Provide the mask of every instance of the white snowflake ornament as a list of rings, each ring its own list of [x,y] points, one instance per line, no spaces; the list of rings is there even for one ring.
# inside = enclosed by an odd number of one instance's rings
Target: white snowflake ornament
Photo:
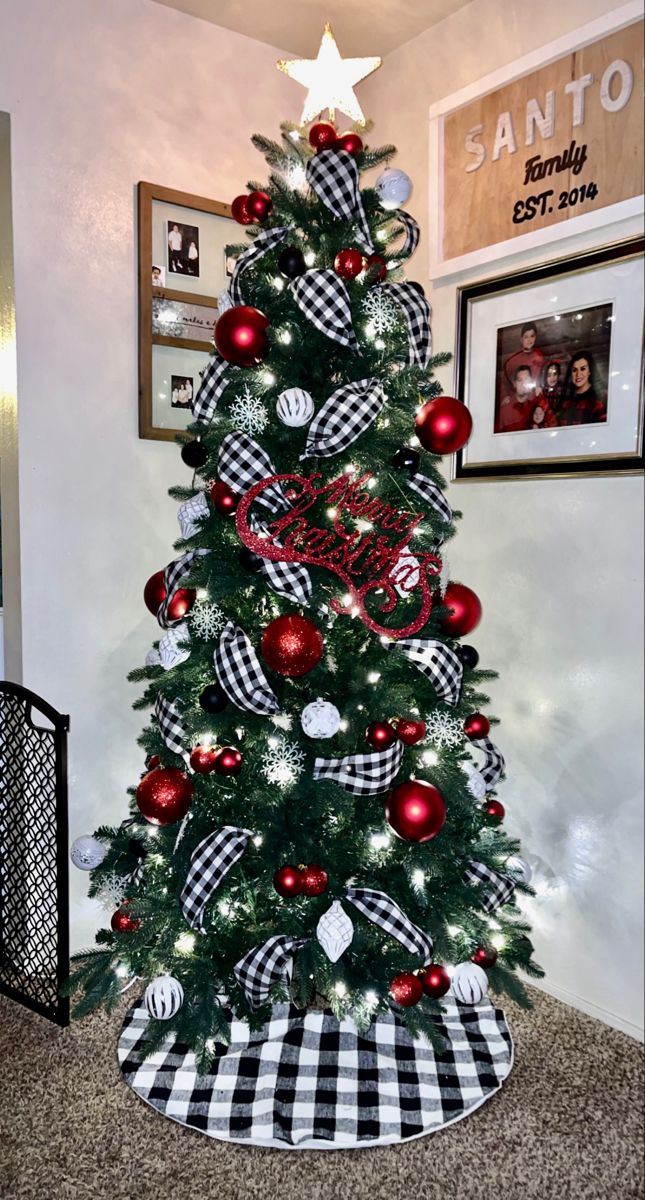
[[[446,712],[439,710],[435,710],[426,717],[427,738],[435,745],[439,747],[456,747],[463,739],[464,735],[462,725],[459,719]]]
[[[199,529],[199,521],[209,516],[210,510],[204,493],[200,491],[197,495],[184,502],[179,508],[177,514],[182,536],[185,539],[192,537]]]
[[[105,911],[112,913],[119,908],[126,897],[129,880],[128,876],[122,876],[114,871],[106,873],[100,882],[95,897]]]
[[[305,754],[296,743],[288,742],[282,735],[268,738],[268,746],[262,757],[262,770],[268,782],[276,784],[280,789],[285,789],[296,782],[304,769],[305,759]]]
[[[352,942],[354,929],[352,921],[347,915],[339,901],[334,901],[329,909],[323,914],[318,923],[316,931],[317,940],[330,961],[336,963]]]
[[[227,622],[227,618],[219,606],[210,604],[202,601],[193,606],[190,615],[190,622],[193,632],[203,640],[212,640],[222,632]]]
[[[182,647],[178,644],[190,639],[190,635],[187,623],[183,622],[180,624],[167,630],[159,642],[159,653],[160,663],[164,670],[169,670],[187,660],[190,656],[190,649]]]
[[[380,287],[373,287],[368,292],[362,304],[362,310],[367,322],[367,331],[370,337],[392,332],[398,323],[400,312],[396,302],[392,300],[388,293],[382,291]]]
[[[304,731],[309,737],[326,739],[335,735],[340,728],[341,718],[339,710],[331,703],[326,701],[319,697],[304,708],[301,717],[301,724]]]
[[[487,790],[486,781],[481,773],[477,769],[471,761],[466,761],[461,764],[462,771],[467,775],[468,780],[467,785],[468,789],[475,800],[481,801],[485,798]]]
[[[242,394],[236,398],[231,406],[229,414],[231,419],[235,424],[237,428],[251,435],[261,434],[268,423],[269,418],[266,406],[261,399],[253,395],[248,386],[245,385]]]

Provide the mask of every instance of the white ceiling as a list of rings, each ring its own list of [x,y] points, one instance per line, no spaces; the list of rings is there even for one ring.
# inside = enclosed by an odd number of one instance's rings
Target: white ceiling
[[[325,21],[331,22],[342,57],[385,55],[465,5],[470,0],[343,0],[278,0],[274,5],[261,0],[186,0],[155,0],[160,3],[280,48],[297,56],[310,58],[316,56]]]

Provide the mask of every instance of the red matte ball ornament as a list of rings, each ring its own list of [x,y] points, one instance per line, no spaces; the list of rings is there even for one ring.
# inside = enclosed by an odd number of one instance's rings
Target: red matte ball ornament
[[[385,816],[392,829],[403,839],[421,843],[431,840],[441,831],[446,819],[446,806],[442,794],[432,784],[416,779],[401,783],[389,793],[385,805]]]
[[[344,279],[354,279],[360,274],[364,266],[364,259],[362,254],[357,250],[352,248],[343,249],[335,256],[334,263],[334,269],[337,275]]]
[[[478,946],[471,958],[472,962],[484,969],[488,969],[494,966],[498,956],[497,951],[491,947]]]
[[[408,746],[416,745],[424,739],[426,735],[426,724],[423,720],[415,721],[411,719],[399,718],[396,723],[395,729],[398,739],[404,744]]]
[[[485,813],[488,819],[489,824],[494,825],[499,825],[503,820],[505,816],[505,808],[497,799],[491,799],[486,801],[483,807]]]
[[[463,730],[467,737],[471,739],[478,739],[488,736],[490,729],[490,723],[483,714],[476,712],[468,716],[463,723]]]
[[[443,603],[450,611],[441,618],[441,630],[450,637],[461,637],[471,632],[479,623],[482,613],[481,603],[474,591],[465,585],[450,581],[445,590]]]
[[[190,765],[195,772],[202,774],[208,774],[215,769],[217,758],[220,748],[208,745],[197,745],[192,751],[190,755]]]
[[[362,140],[358,134],[352,131],[348,131],[338,135],[336,141],[336,150],[343,150],[352,155],[356,156],[362,152],[363,148],[363,144]]]
[[[234,198],[231,205],[231,214],[235,221],[243,225],[249,225],[253,223],[253,217],[249,212],[247,207],[248,197],[245,193]]]
[[[136,793],[137,804],[141,813],[152,825],[166,826],[184,818],[190,807],[193,795],[193,784],[183,772],[176,768],[158,768],[147,773],[139,783]]]
[[[150,577],[144,588],[144,602],[151,613],[156,616],[159,608],[166,596],[166,591],[164,583],[164,571],[160,570]]]
[[[266,330],[269,324],[268,318],[257,309],[246,305],[238,305],[224,311],[217,320],[214,331],[215,345],[221,356],[227,361],[239,367],[250,367],[259,364],[268,354],[269,346]]]
[[[420,976],[424,992],[429,996],[436,999],[440,998],[448,992],[451,984],[451,979],[446,969],[442,965],[431,963],[425,967]]]
[[[383,282],[387,276],[387,266],[385,260],[379,254],[372,254],[367,257],[365,261],[365,266],[367,282],[371,284]]]
[[[302,890],[304,895],[311,897],[323,894],[327,890],[329,879],[328,874],[321,866],[314,864],[310,864],[301,869]]]
[[[416,1005],[423,995],[423,985],[421,979],[416,975],[410,972],[402,972],[393,978],[390,985],[390,994],[395,1002],[402,1007],[410,1007]]]
[[[276,871],[273,877],[273,885],[278,894],[284,898],[291,898],[300,894],[303,889],[303,884],[302,873],[299,867],[287,864]]]
[[[195,589],[178,588],[173,594],[168,606],[167,612],[169,620],[173,622],[183,619],[193,606],[196,598],[196,593]]]
[[[246,208],[248,213],[259,222],[263,221],[271,214],[272,208],[272,201],[270,197],[266,192],[260,191],[255,191],[250,193],[246,200]]]
[[[323,637],[314,623],[307,618],[296,614],[279,616],[266,627],[262,636],[261,649],[264,660],[271,669],[287,677],[299,677],[313,669],[321,659],[324,648]]]
[[[385,721],[375,721],[369,724],[365,732],[365,738],[369,746],[375,750],[386,750],[393,745],[397,739],[397,735],[394,729],[390,723]]]
[[[209,492],[212,503],[220,515],[231,515],[235,513],[240,498],[235,494],[227,484],[220,480],[213,482],[210,487]]]
[[[468,408],[461,401],[449,396],[440,396],[425,403],[416,417],[415,432],[422,445],[427,451],[439,455],[453,454],[465,445],[472,433],[472,417]]]
[[[244,760],[243,756],[240,751],[233,747],[224,747],[217,753],[214,768],[217,774],[224,776],[235,776],[241,773]]]
[[[309,133],[309,140],[310,144],[314,149],[319,150],[335,147],[336,144],[337,132],[334,126],[328,122],[319,122],[312,125]]]
[[[139,929],[141,923],[140,920],[132,918],[124,910],[120,909],[113,914],[110,922],[113,932],[127,933],[134,932]]]

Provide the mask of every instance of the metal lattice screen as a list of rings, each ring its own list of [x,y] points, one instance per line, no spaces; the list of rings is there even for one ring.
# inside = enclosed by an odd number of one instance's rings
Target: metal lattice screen
[[[59,987],[67,975],[69,955],[67,836],[67,733],[70,720],[33,693],[13,683],[0,681],[0,991],[63,1026],[69,1022],[69,1000],[59,996]]]

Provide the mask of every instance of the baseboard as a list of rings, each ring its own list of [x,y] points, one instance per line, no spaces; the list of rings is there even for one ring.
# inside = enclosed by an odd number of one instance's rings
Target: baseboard
[[[644,1028],[601,1007],[561,987],[533,979],[525,979],[526,983],[550,995],[568,1005],[624,1033],[641,1042],[645,1041],[645,1032]]]

